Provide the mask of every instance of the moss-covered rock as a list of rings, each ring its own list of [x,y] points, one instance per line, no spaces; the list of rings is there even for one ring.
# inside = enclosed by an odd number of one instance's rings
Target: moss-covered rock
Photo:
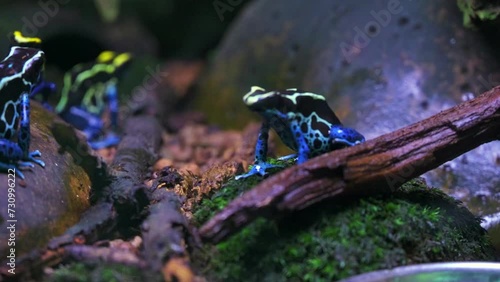
[[[23,170],[25,181],[16,176],[15,183],[8,181],[8,173],[0,172],[0,239],[1,243],[6,241],[14,235],[6,228],[14,223],[15,227],[15,245],[0,244],[0,253],[3,261],[7,252],[11,253],[10,248],[15,248],[15,255],[18,256],[37,247],[43,246],[51,238],[64,232],[64,230],[78,221],[82,212],[88,208],[90,189],[92,185],[90,177],[82,166],[83,156],[90,154],[78,148],[70,148],[58,143],[50,128],[53,121],[63,122],[60,118],[44,109],[39,103],[31,102],[31,134],[30,151],[39,150],[42,154],[40,159],[46,163],[44,168],[37,165],[30,170]],[[15,191],[8,190],[7,183],[13,186]],[[75,152],[80,158],[76,159],[69,151]],[[8,220],[18,220],[15,222],[8,222]],[[9,203],[15,204],[9,207]],[[14,196],[10,195],[11,191]]]
[[[338,201],[329,201],[303,211],[291,215],[278,221],[260,219],[226,241],[208,250],[210,257],[206,273],[207,277],[216,281],[235,281],[245,277],[245,281],[315,281],[322,280],[331,281],[374,270],[418,263],[448,261],[493,260],[492,248],[484,229],[479,226],[480,221],[458,202],[437,189],[428,188],[422,180],[412,180],[390,195]],[[234,197],[255,184],[257,176],[245,181],[230,181],[223,189],[211,196],[211,201],[203,201],[194,217],[202,221],[210,216],[209,209],[221,209],[227,202],[227,197]]]

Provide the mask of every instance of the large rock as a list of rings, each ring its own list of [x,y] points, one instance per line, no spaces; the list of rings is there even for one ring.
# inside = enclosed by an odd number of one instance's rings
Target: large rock
[[[45,168],[37,166],[30,171],[24,169],[25,180],[16,177],[14,191],[15,206],[8,211],[8,177],[6,173],[0,172],[0,243],[0,252],[3,261],[6,257],[9,248],[14,247],[17,256],[36,247],[42,246],[51,238],[62,233],[79,220],[80,215],[89,205],[89,195],[91,187],[91,181],[86,171],[73,158],[68,152],[70,148],[64,148],[66,152],[60,153],[60,147],[51,132],[50,127],[54,120],[60,120],[56,115],[46,111],[38,103],[32,102],[31,119],[31,143],[30,150],[39,150],[42,154],[41,158],[46,164]],[[15,246],[8,246],[8,237],[13,238],[7,227],[15,223]],[[13,218],[8,217],[9,213],[15,214]],[[17,222],[10,222],[6,220],[17,220]]]
[[[218,49],[211,65],[200,84],[197,107],[207,112],[212,121],[231,127],[240,127],[248,121],[251,114],[242,103],[242,96],[255,84],[269,89],[296,87],[318,92],[326,96],[330,105],[346,125],[356,128],[369,139],[428,117],[483,92],[500,83],[500,65],[496,51],[498,47],[483,33],[462,27],[462,15],[454,1],[400,1],[396,0],[360,1],[339,1],[317,0],[306,3],[296,0],[256,0],[249,5],[234,24]],[[484,145],[425,175],[432,186],[468,191],[460,194],[472,196],[484,192],[493,199],[494,210],[498,210],[500,199],[500,142]]]
[[[407,183],[389,195],[381,195],[359,199],[346,199],[327,201],[276,220],[258,219],[233,236],[211,248],[204,251],[200,258],[194,257],[193,261],[209,281],[336,281],[359,273],[405,265],[433,262],[460,261],[490,261],[495,259],[489,238],[479,224],[480,220],[461,205],[438,189],[431,189],[419,178]],[[232,199],[255,185],[255,177],[237,181],[232,180],[223,185],[219,191],[204,199],[194,209],[195,222],[201,223],[220,210]]]

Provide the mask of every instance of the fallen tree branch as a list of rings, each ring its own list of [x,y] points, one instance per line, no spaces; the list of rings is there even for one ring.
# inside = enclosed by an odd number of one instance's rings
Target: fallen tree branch
[[[189,260],[188,247],[194,247],[201,244],[196,239],[189,225],[188,220],[180,212],[180,207],[182,203],[181,197],[172,191],[168,191],[160,188],[155,190],[153,195],[155,203],[149,207],[150,214],[141,226],[143,241],[143,246],[142,257],[144,257],[150,269],[163,272],[166,281],[185,281],[180,278],[187,274],[194,276],[190,266]],[[182,268],[171,268],[167,267],[171,262],[176,265],[181,262]]]
[[[213,243],[218,243],[247,225],[259,216],[275,217],[286,212],[302,209],[327,198],[355,195],[371,195],[390,192],[409,180],[418,176],[484,143],[500,139],[500,87],[496,87],[472,100],[468,101],[416,123],[366,142],[360,145],[331,152],[285,170],[262,182],[251,190],[237,198],[200,228],[202,240]]]
[[[52,239],[48,248],[55,249],[72,243],[77,236],[86,243],[90,243],[96,240],[100,236],[91,236],[95,234],[101,234],[108,233],[118,225],[120,221],[138,218],[143,209],[149,204],[149,196],[144,186],[143,182],[149,174],[149,168],[157,158],[157,152],[160,146],[161,136],[161,127],[153,116],[139,116],[130,118],[126,121],[124,136],[118,147],[116,157],[108,168],[108,172],[111,180],[109,185],[99,192],[99,197],[96,204],[91,207],[82,217],[79,223],[70,228],[61,236]]]

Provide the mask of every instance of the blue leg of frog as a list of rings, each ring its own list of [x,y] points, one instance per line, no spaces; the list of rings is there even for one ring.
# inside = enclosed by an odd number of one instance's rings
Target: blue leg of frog
[[[109,85],[106,91],[106,94],[108,102],[109,111],[110,111],[111,126],[113,131],[116,131],[118,127],[118,110],[119,112],[118,100],[117,89],[115,84]]]
[[[48,103],[48,97],[53,95],[52,94],[56,92],[56,84],[51,82],[41,81],[34,87],[30,95],[30,98],[35,99],[36,96],[41,95],[42,99],[41,102],[43,106],[47,109],[51,111],[53,111],[53,107]]]
[[[19,170],[20,166],[17,162],[16,164],[15,161],[22,159],[22,151],[18,144],[14,142],[10,141],[6,139],[0,138],[0,170],[2,171],[15,170],[16,174],[22,179],[25,179],[24,174]],[[2,161],[4,159],[12,162],[8,162]]]
[[[119,107],[117,89],[116,84],[112,84],[107,87],[106,94],[110,114],[111,130],[107,133],[105,138],[101,141],[95,143],[95,146],[103,147],[116,146],[120,141],[120,137],[117,132],[118,128],[118,117]]]
[[[107,87],[106,92],[106,96],[109,110],[110,114],[111,130],[106,134],[104,138],[92,140],[89,143],[93,149],[97,149],[104,148],[117,145],[120,141],[121,138],[119,136],[116,132],[118,128],[118,113],[119,109],[118,104],[118,98],[116,84],[112,84]]]
[[[98,116],[92,114],[87,111],[76,106],[73,106],[67,111],[60,114],[63,119],[70,123],[76,128],[84,132],[87,138],[89,145],[94,149],[99,149],[111,146],[117,145],[120,141],[119,137],[108,136],[107,138],[103,139],[98,139],[102,135],[103,129],[103,124],[101,120]]]
[[[307,141],[302,133],[300,127],[300,123],[295,120],[290,122],[291,129],[294,136],[295,136],[295,140],[297,145],[297,163],[299,164],[303,163],[308,160],[310,152],[310,150]],[[296,128],[296,131],[293,130],[293,128]]]
[[[25,166],[33,167],[34,165],[30,163],[33,162],[41,166],[41,167],[45,167],[45,163],[39,159],[35,159],[35,157],[40,157],[41,153],[37,150],[29,153],[29,148],[31,139],[30,130],[30,99],[28,94],[23,94],[21,97],[21,103],[18,105],[21,107],[20,112],[20,128],[18,132],[18,143],[23,153],[23,157],[22,160],[27,162],[21,162],[20,165]]]
[[[0,138],[0,160],[6,160],[8,162],[0,161],[0,169],[3,170],[15,169],[17,174],[21,179],[25,178],[23,173],[18,169],[27,167],[30,168],[34,167],[33,162],[43,167],[45,166],[45,162],[34,158],[42,156],[38,150],[29,153],[30,135],[30,102],[28,93],[23,93],[20,98],[20,102],[18,105],[18,111],[20,114],[20,127],[17,134],[17,143],[15,143],[6,139]]]
[[[266,174],[266,170],[270,168],[281,167],[283,166],[279,165],[274,165],[266,162],[268,146],[267,142],[268,142],[270,126],[268,122],[263,122],[263,123],[259,132],[257,143],[256,143],[254,164],[252,168],[248,173],[236,176],[235,178],[236,180],[248,177],[254,175],[259,175],[263,176]]]

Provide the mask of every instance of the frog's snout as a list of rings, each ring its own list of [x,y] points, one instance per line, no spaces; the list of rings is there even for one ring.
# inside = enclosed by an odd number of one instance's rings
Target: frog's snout
[[[336,125],[331,127],[330,134],[333,142],[338,143],[342,143],[348,146],[352,146],[365,142],[365,137],[355,130],[351,128],[345,127],[340,125]]]

